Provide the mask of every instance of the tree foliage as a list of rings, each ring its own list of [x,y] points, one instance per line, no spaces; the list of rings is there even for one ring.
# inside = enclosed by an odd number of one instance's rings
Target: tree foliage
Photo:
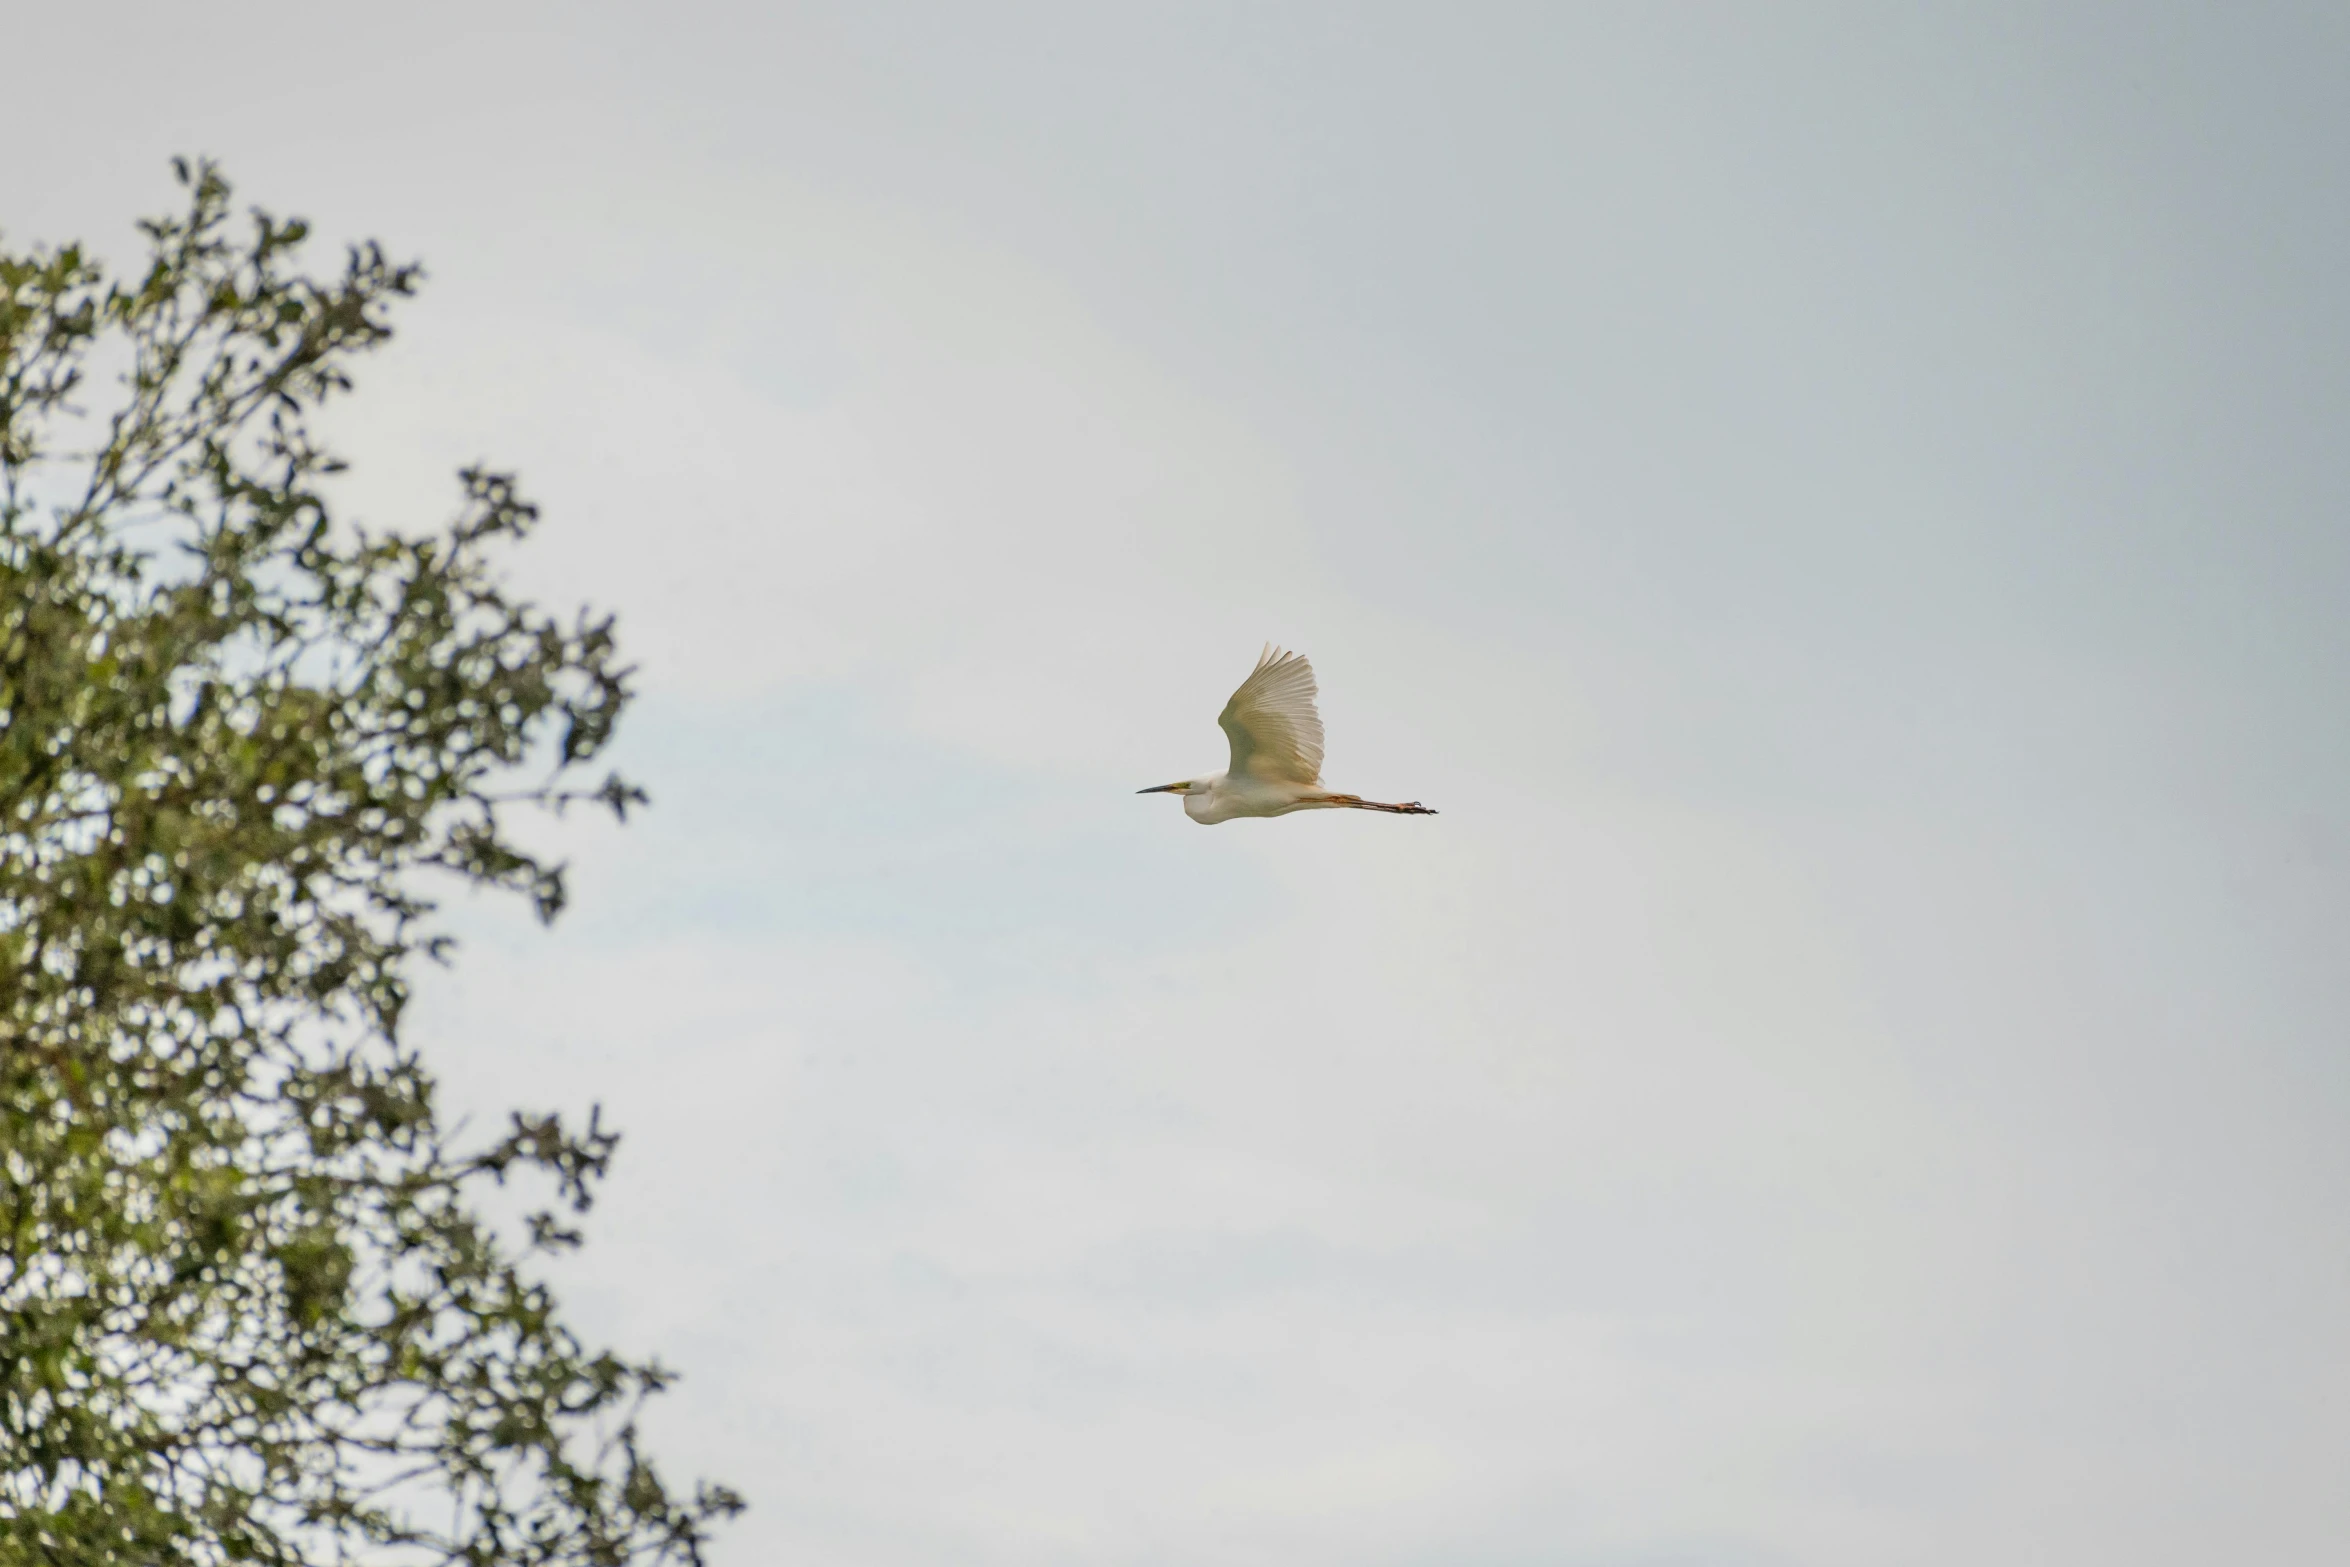
[[[582,1346],[533,1272],[542,1254],[577,1243],[563,1216],[586,1207],[615,1142],[602,1125],[517,1115],[504,1137],[468,1147],[436,1115],[433,1081],[399,1028],[414,969],[447,948],[433,924],[433,879],[513,890],[551,919],[563,904],[563,875],[514,839],[515,813],[587,798],[623,816],[639,795],[619,778],[587,779],[630,694],[609,618],[549,616],[503,590],[492,557],[535,517],[507,476],[467,470],[454,524],[414,535],[369,530],[336,516],[318,419],[420,276],[369,244],[322,273],[302,269],[306,225],[255,211],[240,220],[215,168],[179,166],[185,209],[148,224],[145,271],[117,280],[77,247],[0,250],[0,1564],[698,1562],[709,1524],[740,1506],[723,1488],[672,1491],[638,1447],[634,1418],[666,1372]],[[480,1212],[485,1187],[526,1170],[547,1176],[562,1199],[509,1241]]]

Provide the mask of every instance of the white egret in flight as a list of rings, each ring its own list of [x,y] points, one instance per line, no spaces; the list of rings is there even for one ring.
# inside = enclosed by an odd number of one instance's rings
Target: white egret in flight
[[[1306,657],[1267,646],[1255,669],[1230,698],[1218,719],[1230,742],[1231,762],[1226,773],[1145,789],[1139,793],[1170,792],[1182,796],[1185,813],[1196,823],[1213,824],[1239,817],[1274,817],[1306,809],[1353,808],[1400,814],[1437,814],[1419,803],[1387,804],[1325,789],[1319,777],[1323,754],[1323,729],[1315,706],[1316,682]]]

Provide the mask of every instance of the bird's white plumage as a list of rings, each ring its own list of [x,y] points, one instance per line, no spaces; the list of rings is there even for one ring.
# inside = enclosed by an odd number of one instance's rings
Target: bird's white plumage
[[[1316,709],[1317,688],[1311,665],[1305,656],[1266,646],[1255,669],[1230,698],[1218,719],[1230,742],[1230,776],[1314,786],[1319,781],[1324,749],[1323,728]]]
[[[1186,816],[1205,826],[1244,817],[1276,817],[1302,810],[1348,808],[1403,815],[1436,815],[1417,801],[1391,805],[1325,789],[1320,780],[1324,734],[1316,708],[1316,681],[1305,657],[1266,645],[1254,670],[1229,699],[1218,719],[1230,742],[1229,772],[1138,791],[1180,795]]]

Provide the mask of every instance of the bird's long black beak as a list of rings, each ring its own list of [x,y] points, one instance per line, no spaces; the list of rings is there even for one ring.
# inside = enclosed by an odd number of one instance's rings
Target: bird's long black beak
[[[1138,794],[1146,794],[1160,792],[1182,792],[1187,786],[1183,783],[1176,783],[1167,785],[1151,787],[1137,791]]]

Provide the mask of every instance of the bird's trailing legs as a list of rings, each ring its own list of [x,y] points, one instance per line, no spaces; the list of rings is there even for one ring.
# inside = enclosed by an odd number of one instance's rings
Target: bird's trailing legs
[[[1370,801],[1351,794],[1332,793],[1314,797],[1313,803],[1335,807],[1356,808],[1398,814],[1439,814],[1434,810],[1415,801],[1396,804]]]

